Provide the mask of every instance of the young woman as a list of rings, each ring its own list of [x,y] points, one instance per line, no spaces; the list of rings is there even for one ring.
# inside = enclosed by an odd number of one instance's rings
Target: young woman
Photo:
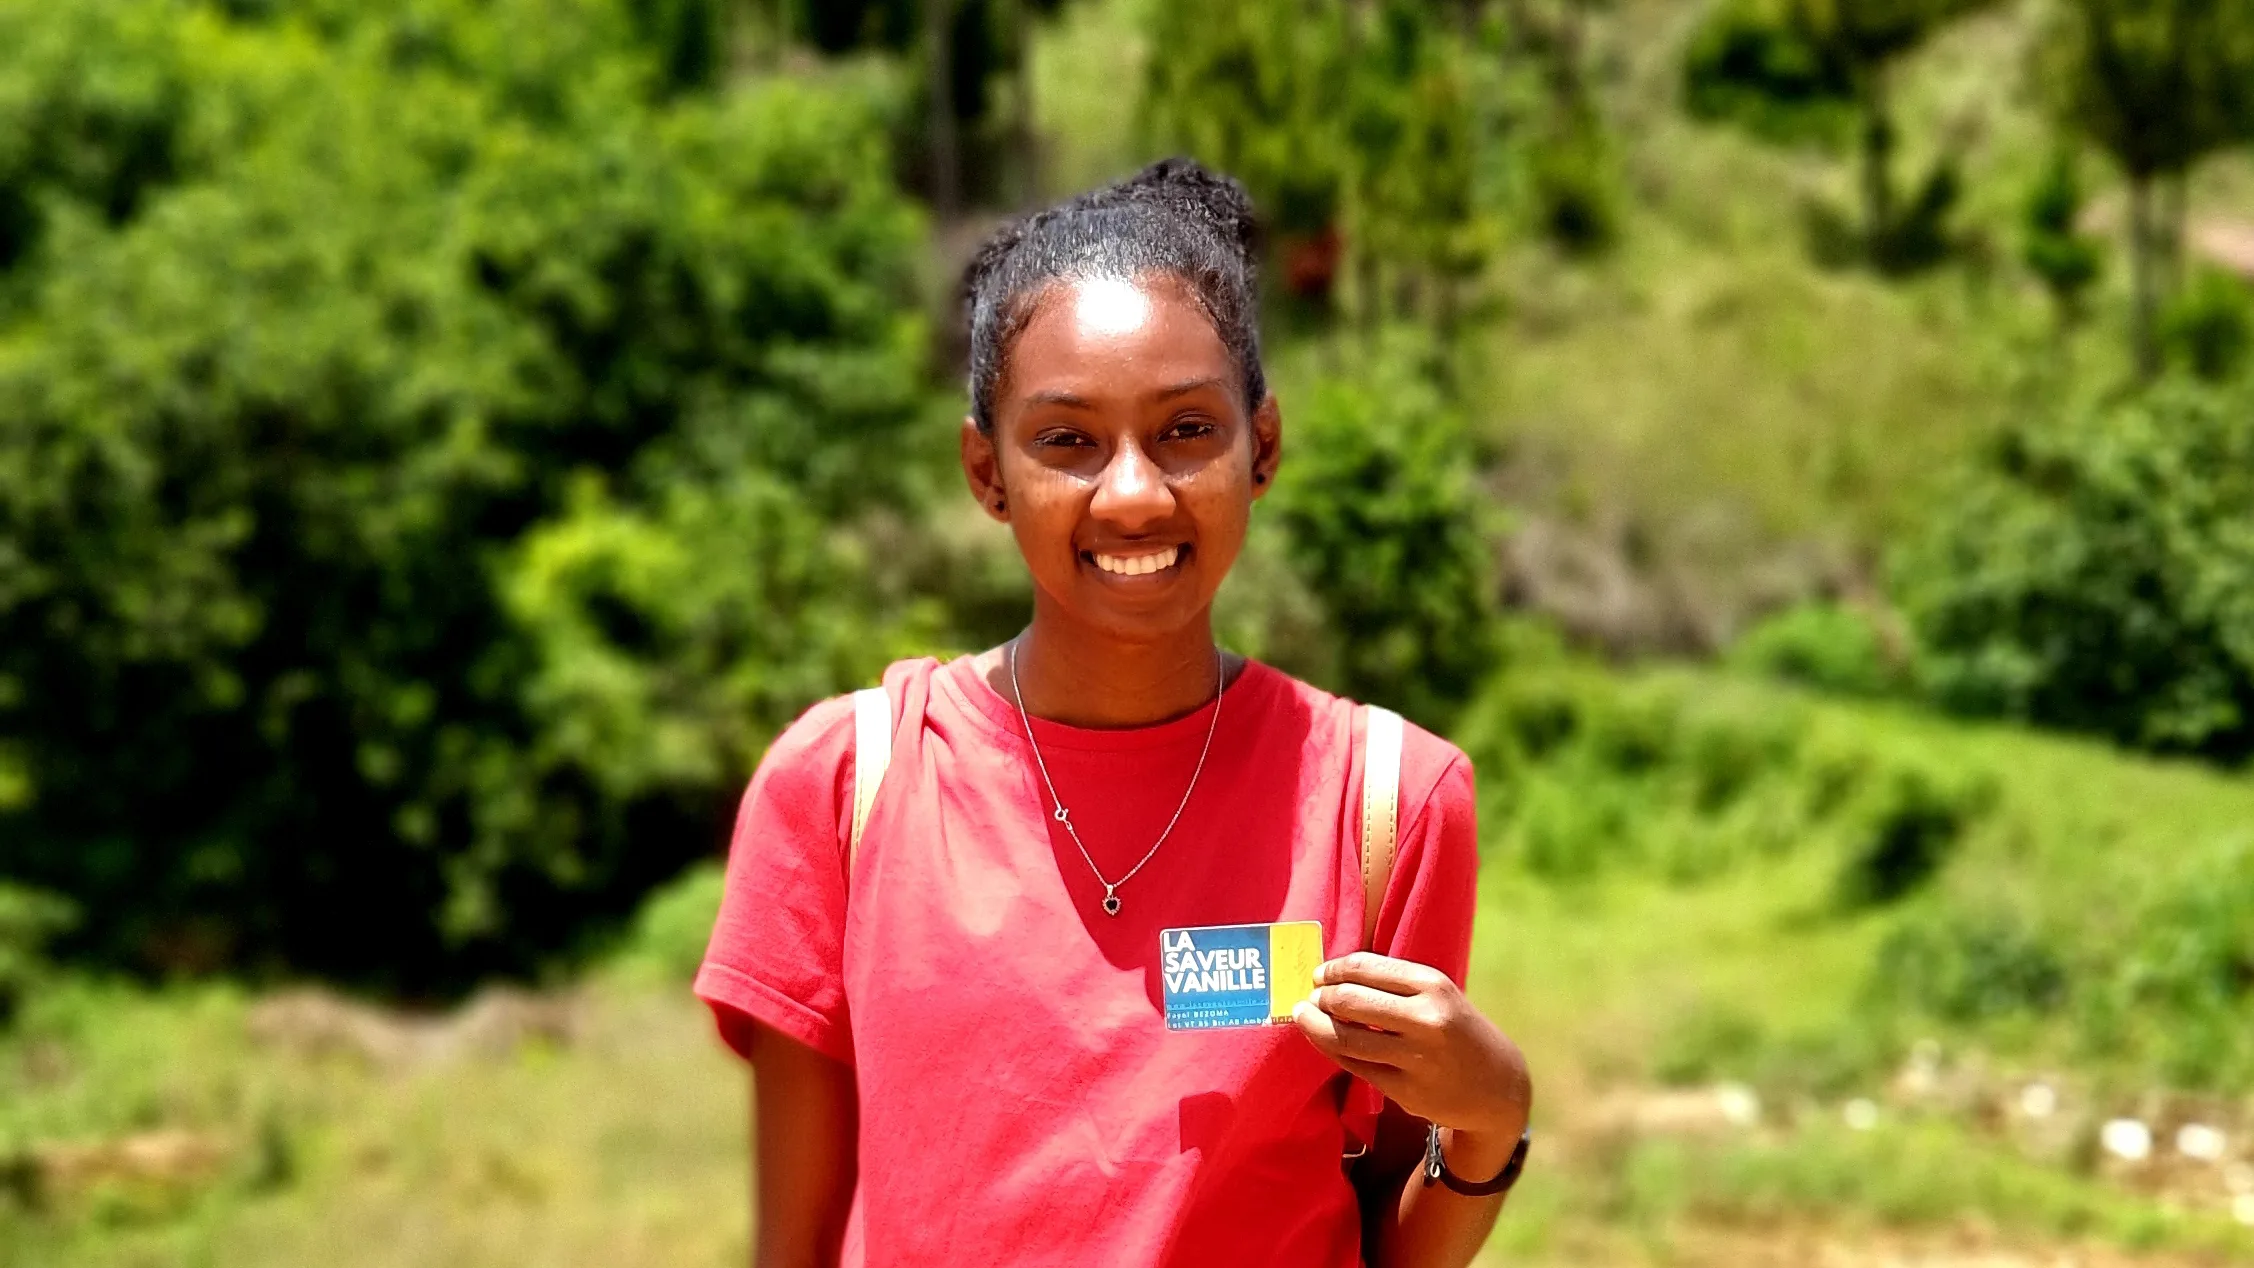
[[[961,431],[962,467],[985,512],[1011,529],[1035,585],[1031,624],[1008,644],[954,661],[897,663],[886,673],[891,764],[854,838],[855,708],[848,698],[818,704],[774,742],[742,801],[720,917],[696,988],[756,1073],[757,1262],[767,1268],[872,1264],[1465,1265],[1488,1233],[1522,1150],[1532,1088],[1519,1050],[1462,995],[1476,893],[1474,801],[1470,764],[1451,744],[1410,726],[1399,753],[1397,859],[1366,951],[1361,843],[1363,709],[1216,647],[1209,609],[1283,453],[1282,412],[1265,385],[1256,327],[1251,208],[1240,187],[1189,162],[1172,161],[1004,228],[968,269],[971,412]],[[1318,920],[1326,959],[1287,1026],[1170,1032],[1162,1015],[1161,930],[1191,927]]]

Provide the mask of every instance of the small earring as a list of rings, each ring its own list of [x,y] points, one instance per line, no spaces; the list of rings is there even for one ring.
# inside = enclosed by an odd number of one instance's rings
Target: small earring
[[[996,513],[1003,513],[1006,509],[1006,499],[1002,498],[997,498],[993,505]]]
[[[1254,478],[1256,484],[1265,484],[1267,477],[1265,474],[1256,474]]]

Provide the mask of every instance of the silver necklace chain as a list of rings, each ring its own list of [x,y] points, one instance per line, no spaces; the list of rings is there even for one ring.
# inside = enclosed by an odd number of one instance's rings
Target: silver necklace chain
[[[1118,881],[1106,880],[1079,835],[1057,793],[1026,712],[1017,673],[1017,639],[1009,643],[1008,661],[1013,697],[1030,747],[1053,807],[1052,817],[1065,828],[1092,873],[1105,890],[1102,906],[1107,915],[1118,916],[1122,905],[1116,891],[1135,876],[1154,857],[1180,819],[1198,782],[1216,731],[1223,693],[1225,669],[1221,651],[1216,647],[1216,688],[1208,731],[1190,780],[1176,809],[1152,846]]]

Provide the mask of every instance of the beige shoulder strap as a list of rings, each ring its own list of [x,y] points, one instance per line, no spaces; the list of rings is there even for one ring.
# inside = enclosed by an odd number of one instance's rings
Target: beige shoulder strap
[[[1365,706],[1365,737],[1361,845],[1365,898],[1365,912],[1360,947],[1371,950],[1380,912],[1394,866],[1398,841],[1399,785],[1404,721],[1399,714],[1379,706]]]
[[[856,858],[869,813],[890,760],[892,744],[892,706],[886,689],[880,686],[856,691],[853,696],[855,730],[853,802],[849,833],[847,864],[849,878]]]

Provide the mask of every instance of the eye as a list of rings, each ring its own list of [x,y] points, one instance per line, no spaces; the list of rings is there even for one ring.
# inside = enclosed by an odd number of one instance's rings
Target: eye
[[[1084,434],[1074,431],[1059,429],[1041,433],[1034,438],[1033,445],[1039,448],[1068,449],[1092,446],[1094,442]]]
[[[1163,440],[1196,440],[1212,435],[1218,430],[1218,424],[1201,416],[1190,416],[1173,421],[1162,434]]]

